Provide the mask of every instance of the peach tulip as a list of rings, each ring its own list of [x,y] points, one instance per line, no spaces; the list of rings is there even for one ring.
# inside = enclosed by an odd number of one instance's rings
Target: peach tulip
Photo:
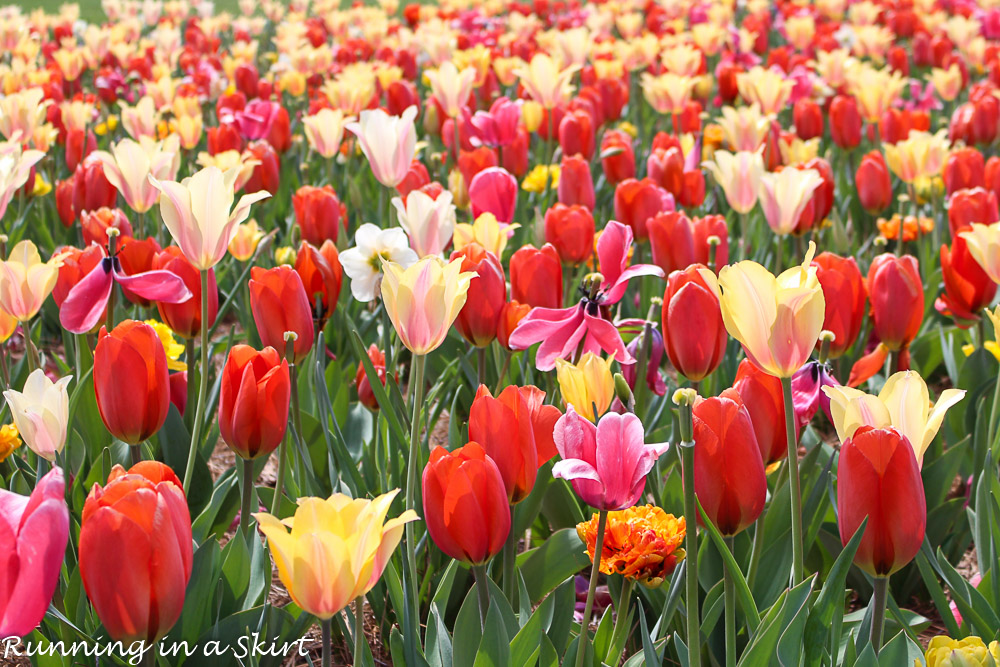
[[[810,201],[815,190],[824,182],[819,172],[814,169],[806,169],[786,168],[777,173],[769,172],[762,176],[759,196],[762,210],[771,229],[778,235],[787,235],[793,231],[803,210]]]
[[[33,168],[45,155],[42,151],[34,150],[23,150],[19,139],[20,135],[16,135],[15,140],[0,142],[0,218],[2,218],[15,192],[25,184],[31,174]]]
[[[459,70],[453,62],[447,61],[436,70],[428,70],[425,74],[430,83],[433,96],[443,108],[446,114],[452,118],[456,118],[467,103],[476,79],[476,71],[472,66]]]
[[[45,300],[55,287],[61,262],[58,255],[43,263],[37,248],[31,240],[24,240],[15,245],[6,261],[0,261],[0,306],[20,322],[27,322],[37,314]]]
[[[157,126],[159,119],[159,115],[152,97],[145,95],[133,107],[120,102],[121,112],[121,123],[125,130],[134,140],[139,141],[143,137],[155,139],[157,135]]]
[[[415,154],[417,137],[414,122],[418,108],[411,106],[405,110],[401,116],[391,116],[381,109],[367,110],[361,112],[359,121],[347,123],[344,127],[356,136],[363,152],[367,158],[375,178],[382,184],[388,187],[396,187],[406,177]]]
[[[536,53],[528,65],[516,68],[513,72],[518,78],[532,99],[548,110],[558,106],[570,96],[573,90],[571,79],[580,66],[571,66],[560,70],[558,63],[551,57],[544,53]]]
[[[334,110],[327,108],[323,108],[313,115],[305,116],[302,120],[306,137],[310,147],[326,159],[330,159],[336,156],[342,143],[345,125],[355,121],[354,116],[348,116],[340,109]]]
[[[121,194],[132,209],[138,213],[144,213],[150,210],[160,194],[150,177],[154,179],[172,180],[176,175],[180,165],[180,143],[178,135],[170,135],[166,140],[158,142],[148,137],[141,137],[138,141],[126,138],[113,145],[110,153],[98,150],[93,153],[103,166],[104,174],[107,179]]]
[[[761,151],[741,151],[734,154],[721,150],[716,150],[712,160],[704,162],[702,166],[711,172],[717,183],[722,187],[729,205],[740,214],[745,214],[752,210],[756,204],[765,168]]]

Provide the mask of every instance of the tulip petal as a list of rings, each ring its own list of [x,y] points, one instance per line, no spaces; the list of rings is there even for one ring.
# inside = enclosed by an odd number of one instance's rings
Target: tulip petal
[[[136,295],[151,301],[167,303],[184,303],[194,295],[187,287],[182,278],[169,271],[163,270],[155,270],[129,275],[127,275],[115,268],[113,277],[123,288],[127,289]]]
[[[114,282],[110,270],[109,262],[105,259],[97,264],[92,271],[71,289],[60,309],[60,321],[64,328],[73,333],[81,334],[91,331],[98,322],[107,305]]]

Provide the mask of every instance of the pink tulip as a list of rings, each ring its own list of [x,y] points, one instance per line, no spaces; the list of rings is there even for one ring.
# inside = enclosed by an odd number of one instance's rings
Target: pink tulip
[[[471,123],[478,135],[471,137],[471,143],[475,146],[505,147],[513,143],[516,138],[521,116],[521,101],[512,102],[506,97],[499,97],[491,106],[489,111],[478,111],[471,117]]]
[[[54,467],[36,486],[29,498],[4,490],[0,490],[0,590],[4,591],[0,599],[0,637],[22,637],[30,633],[43,618],[57,586],[62,562],[64,558],[69,531],[69,514],[64,498],[64,482],[62,470]]]
[[[471,181],[468,188],[468,193],[472,208],[473,216],[477,218],[483,213],[492,213],[500,223],[512,223],[515,214],[518,190],[517,180],[508,172],[500,167],[491,167],[479,172]]]
[[[233,118],[243,137],[250,141],[254,141],[267,137],[275,118],[279,114],[281,106],[278,102],[256,99],[247,103],[244,109],[233,114]]]
[[[418,107],[412,106],[405,110],[401,116],[391,116],[381,109],[367,110],[361,112],[359,121],[346,124],[345,128],[357,137],[362,150],[367,158],[375,178],[382,184],[388,187],[395,187],[406,177],[416,150],[416,131],[414,123]]]
[[[565,414],[557,421],[554,432],[555,445],[562,459],[553,466],[552,476],[570,481],[577,495],[588,504],[599,510],[619,511],[631,507],[639,501],[644,490],[646,477],[658,458],[668,449],[670,443],[645,444],[643,424],[634,414],[607,413],[596,425],[581,417],[570,404]]]

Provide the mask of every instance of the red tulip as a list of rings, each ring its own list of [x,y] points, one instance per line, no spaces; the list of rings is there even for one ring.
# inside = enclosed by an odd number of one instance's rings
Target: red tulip
[[[780,379],[764,372],[746,358],[740,362],[733,386],[740,396],[750,416],[762,460],[765,468],[787,457],[787,445],[783,391]]]
[[[130,445],[138,445],[160,430],[168,414],[170,389],[166,355],[160,338],[152,326],[133,320],[125,320],[109,332],[102,326],[94,355],[94,386],[98,408],[103,422],[112,435]]]
[[[715,267],[722,267],[728,263],[728,232],[725,220],[721,215],[709,215],[701,218],[689,219],[685,213],[678,211],[658,213],[646,223],[652,252],[653,263],[662,268],[665,274],[685,269],[692,264],[708,265],[710,257],[709,237],[716,236],[721,242],[716,246]]]
[[[973,258],[969,252],[967,242],[962,236],[953,236],[952,246],[942,245],[940,249],[941,269],[945,291],[935,302],[936,310],[946,316],[954,318],[959,327],[966,328],[981,320],[980,311],[992,303],[997,291],[997,285]]]
[[[273,195],[277,193],[280,183],[280,159],[274,147],[268,141],[261,140],[250,143],[247,149],[252,158],[260,162],[254,168],[249,178],[244,185],[244,191],[249,194],[265,190]]]
[[[1000,214],[996,192],[987,185],[989,189],[979,188],[957,191],[949,197],[948,217],[950,232],[953,239],[958,237],[961,232],[970,229],[973,223],[991,224],[1000,220]],[[987,182],[989,184],[993,175],[1000,177],[1000,158],[991,157],[986,166]],[[1000,179],[996,183],[1000,187]]]
[[[152,270],[156,255],[161,252],[161,248],[154,238],[150,237],[144,240],[119,237],[119,247],[116,255],[124,273],[130,275],[142,273]],[[139,306],[148,307],[153,303],[136,294],[130,289],[122,285],[122,292],[129,301]]]
[[[460,155],[458,161],[458,168],[467,187],[479,173],[489,168],[499,166],[499,161],[496,151],[488,147],[484,146],[468,151],[463,150]]]
[[[190,263],[177,246],[170,246],[156,254],[152,266],[154,270],[166,270],[180,277],[192,294],[191,298],[182,303],[173,303],[157,302],[157,308],[161,319],[176,334],[184,338],[193,338],[199,335],[201,323],[201,301],[202,297],[200,272]],[[208,271],[208,303],[209,327],[214,323],[218,310],[218,290],[213,268]]]
[[[763,509],[767,493],[766,478],[750,416],[738,393],[728,388],[720,396],[698,401],[693,409],[694,465],[694,481],[697,496],[705,512],[723,535],[730,536],[739,533],[755,521]]]
[[[104,258],[105,254],[100,246],[90,245],[84,251],[74,247],[63,247],[58,252],[63,254],[62,264],[59,269],[57,280],[52,293],[53,299],[60,308],[71,290],[82,278],[90,273]]]
[[[670,211],[674,208],[672,198],[666,191],[649,178],[645,178],[641,180],[628,179],[621,182],[617,185],[614,195],[614,209],[615,219],[631,227],[636,238],[640,240],[648,238],[647,221],[658,213]]]
[[[563,263],[576,266],[587,261],[593,253],[595,226],[593,217],[589,209],[579,205],[568,206],[559,202],[545,212],[545,240],[556,248]]]
[[[363,362],[359,362],[354,381],[357,390],[359,401],[368,408],[374,411],[380,408],[371,386]],[[385,355],[374,342],[367,350],[367,354],[377,374],[379,380],[384,387],[386,382]]]
[[[855,182],[857,187],[859,199],[864,209],[873,215],[887,208],[892,202],[892,184],[889,171],[882,153],[877,149],[864,155],[856,172]]]
[[[519,126],[516,134],[512,142],[500,148],[501,154],[501,166],[516,177],[521,178],[528,172],[530,136],[524,128]]]
[[[418,159],[413,159],[411,163],[406,175],[403,180],[396,186],[396,190],[405,203],[407,195],[411,192],[419,189],[431,182],[430,176],[428,170]],[[312,186],[304,186],[298,191],[301,192],[306,188],[312,188]],[[332,192],[334,192],[330,186],[324,186]],[[346,217],[344,223],[346,229]],[[298,217],[298,209],[296,211]]]
[[[345,205],[341,203],[332,187],[327,185],[322,187],[303,186],[293,195],[292,200],[295,216],[304,240],[317,247],[321,246],[326,239],[336,243],[340,226],[347,228],[347,213]]]
[[[824,123],[823,114],[818,104],[809,98],[805,97],[795,102],[793,109],[793,122],[796,134],[802,141],[807,141],[816,137],[822,137],[824,129]]]
[[[314,331],[311,308],[300,276],[290,266],[282,265],[269,270],[253,266],[249,283],[250,303],[255,323],[263,345],[284,351],[286,343],[284,337],[285,332],[291,331],[298,335],[294,343],[294,363],[300,363],[312,348],[314,341]]]
[[[861,140],[862,121],[854,96],[837,95],[833,100],[829,107],[831,137],[836,145],[844,149],[851,149],[859,145]]]
[[[849,349],[857,339],[865,316],[866,291],[864,279],[853,257],[842,258],[828,251],[816,256],[812,264],[817,267],[817,278],[825,296],[825,311],[823,329],[831,331],[835,336],[829,348],[829,358],[837,358]]]
[[[558,189],[558,198],[559,202],[568,206],[580,205],[592,211],[595,206],[595,197],[594,186],[588,161],[577,155],[564,157],[562,161]]]
[[[75,188],[74,175],[70,175],[68,179],[57,181],[54,194],[58,216],[64,227],[69,228],[76,219],[76,212],[74,209],[74,204]]]
[[[511,334],[523,318],[527,316],[531,309],[530,304],[521,304],[515,300],[506,303],[501,312],[497,329],[497,339],[501,346],[508,351],[512,350],[509,340]]]
[[[234,150],[242,153],[244,146],[244,141],[236,125],[232,123],[223,123],[216,127],[209,127],[206,131],[207,146],[209,154],[213,155],[230,150]]]
[[[469,439],[481,444],[486,452],[496,463],[504,482],[507,496],[511,504],[516,504],[525,498],[532,490],[540,464],[530,410],[518,387],[509,385],[495,399],[486,385],[480,385],[470,410],[469,423]]]
[[[452,251],[450,261],[462,257],[462,272],[474,272],[477,278],[472,281],[468,290],[467,298],[455,321],[455,327],[464,338],[475,347],[485,347],[495,339],[501,313],[506,301],[506,285],[503,267],[495,254],[484,249],[476,243],[470,243],[459,251]]]
[[[701,206],[704,201],[706,193],[706,187],[704,174],[698,167],[684,172],[683,177],[683,186],[677,197],[678,205],[688,208],[697,208]]]
[[[267,456],[278,447],[285,435],[288,418],[291,387],[288,363],[273,347],[266,347],[259,352],[248,345],[238,344],[231,349],[222,371],[219,401],[219,427],[221,437],[232,450],[241,457],[248,460]]]
[[[955,150],[950,153],[945,163],[943,175],[947,194],[949,195],[958,190],[979,187],[983,187],[985,183],[985,162],[982,154],[974,148],[965,147]]]
[[[616,185],[627,179],[634,178],[636,173],[635,160],[635,155],[631,136],[620,130],[608,130],[604,133],[601,143],[601,156],[602,168],[606,179],[609,184]]]
[[[482,564],[501,551],[511,529],[511,514],[503,478],[497,465],[477,442],[471,442],[451,452],[439,446],[432,451],[422,476],[423,515],[430,535],[436,545],[448,556],[466,563]]]
[[[476,174],[468,184],[468,194],[474,218],[478,218],[484,212],[492,213],[500,223],[512,223],[516,210],[518,187],[517,179],[501,167],[489,167]]]
[[[546,243],[540,250],[529,244],[523,246],[512,255],[510,261],[511,298],[520,303],[541,308],[561,308],[563,300],[563,274],[558,252],[553,245]]]
[[[337,250],[333,243],[327,239],[319,249],[303,240],[296,255],[294,268],[300,277],[311,307],[313,319],[325,322],[336,306],[342,285],[342,268]],[[320,311],[316,311],[316,296],[321,294]]]
[[[71,170],[75,170],[81,161],[97,148],[96,138],[93,132],[88,130],[74,129],[67,133],[65,158],[67,167]]]
[[[837,478],[837,501],[839,532],[845,546],[867,517],[868,521],[854,560],[855,564],[873,576],[889,576],[910,562],[920,549],[924,539],[926,522],[926,504],[922,479],[911,443],[894,428],[876,429],[870,426],[862,426],[841,447]]]
[[[181,481],[170,468],[160,462],[146,461],[133,466],[128,472],[116,465],[112,470],[105,487],[95,483],[84,505],[79,540],[79,569],[84,589],[105,629],[112,639],[128,645],[136,641],[155,642],[164,636],[178,620],[183,606],[186,587],[191,575],[193,561],[191,523]],[[109,576],[109,564],[114,564],[115,576]]]
[[[647,171],[649,178],[669,193],[677,197],[684,187],[684,157],[679,148],[672,147],[667,149],[655,149],[651,152],[647,161]]]
[[[582,155],[587,161],[592,158],[595,148],[595,123],[591,115],[584,111],[570,111],[564,115],[559,124],[558,133],[559,143],[564,155]]]
[[[118,193],[105,176],[102,162],[92,153],[77,166],[73,179],[74,186],[73,207],[77,219],[83,211],[92,211],[103,207],[114,208],[117,200]]]
[[[694,264],[681,271],[674,271],[669,276],[663,299],[662,318],[665,345],[669,359],[678,372],[696,383],[711,374],[723,359],[728,338],[720,307],[719,299],[712,287],[713,277],[708,268],[700,264]]]
[[[886,253],[876,257],[869,270],[867,278],[867,289],[870,297],[875,336],[891,351],[905,349],[918,333],[923,320],[924,308],[924,292],[917,259],[910,255],[899,257]]]
[[[84,245],[88,246],[94,243],[103,247],[107,247],[109,243],[107,230],[112,227],[119,230],[120,237],[133,237],[133,231],[128,219],[120,209],[103,208],[82,212],[80,218]]]

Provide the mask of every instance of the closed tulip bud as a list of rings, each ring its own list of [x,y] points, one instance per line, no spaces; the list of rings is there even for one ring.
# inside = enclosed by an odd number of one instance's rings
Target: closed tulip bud
[[[959,327],[966,328],[981,320],[980,311],[992,303],[997,291],[997,285],[983,269],[970,253],[967,240],[961,234],[955,237],[951,246],[942,245],[940,251],[941,269],[945,292],[935,301],[936,310],[946,316],[954,318]]]
[[[558,252],[553,245],[546,243],[540,250],[529,244],[521,247],[511,256],[510,265],[511,298],[520,303],[541,308],[561,308],[563,301],[563,272]]]
[[[676,147],[671,147],[667,149],[654,149],[647,160],[647,170],[648,176],[666,191],[677,197],[684,188],[684,158],[680,149]]]
[[[54,195],[58,216],[64,227],[69,228],[76,219],[77,214],[74,208],[74,197],[75,189],[74,176],[71,175],[68,179],[57,181]]]
[[[428,531],[435,544],[448,556],[462,562],[475,565],[484,563],[501,551],[511,529],[511,514],[505,485],[498,466],[479,444],[473,441],[450,452],[439,445],[431,452],[429,461],[422,474],[423,509]]]
[[[590,258],[593,252],[595,225],[593,217],[589,209],[579,205],[568,206],[558,203],[545,212],[545,241],[556,248],[563,263],[576,266],[585,262]]]
[[[125,320],[109,332],[102,326],[94,354],[94,386],[98,408],[103,422],[112,435],[130,445],[138,445],[159,431],[165,421],[169,408],[170,389],[166,355],[159,336],[150,325],[133,320]]]
[[[564,402],[568,406],[578,407],[584,417],[593,422],[608,410],[614,397],[614,383],[611,371],[611,365],[614,360],[613,356],[606,360],[588,351],[583,355],[578,363],[574,364],[562,359],[556,359],[557,378]]]
[[[793,105],[793,122],[797,136],[805,142],[816,137],[822,137],[824,128],[823,114],[818,104],[809,98],[801,98]]]
[[[974,148],[965,147],[951,152],[945,162],[943,175],[946,191],[949,196],[958,190],[983,187],[985,183],[985,162],[982,154]]]
[[[877,213],[887,208],[892,202],[892,184],[888,168],[881,152],[874,150],[864,155],[856,172],[855,180],[857,187],[859,200],[865,210],[872,214]]]
[[[277,192],[280,185],[280,159],[274,147],[264,139],[250,143],[246,150],[250,158],[258,161],[243,187],[247,195],[263,192],[273,195]]]
[[[488,167],[479,171],[468,181],[468,194],[473,216],[477,218],[484,213],[489,213],[495,216],[498,221],[504,223],[512,223],[516,212],[518,185],[516,179],[504,169],[499,167]]]
[[[502,310],[506,301],[506,285],[503,267],[495,254],[485,250],[478,243],[471,243],[451,253],[450,260],[462,259],[461,271],[473,273],[478,277],[470,283],[466,300],[455,322],[456,329],[473,346],[484,347],[490,344],[495,338]],[[485,444],[481,439],[473,437],[473,439]]]
[[[595,206],[595,192],[589,162],[578,155],[563,157],[558,187],[558,198],[559,202],[568,206],[579,205],[592,211]]]
[[[870,300],[875,335],[890,350],[904,350],[918,333],[923,320],[924,308],[924,292],[917,259],[910,255],[899,257],[887,253],[877,256],[873,261],[867,276],[867,288]]]
[[[102,207],[114,208],[116,204],[118,192],[105,175],[105,169],[97,151],[87,156],[77,167],[72,180],[73,186],[73,208],[77,218],[84,211],[96,210]]]
[[[671,363],[680,374],[694,382],[702,380],[716,369],[724,356],[728,338],[717,295],[715,277],[708,268],[700,264],[694,264],[681,271],[674,271],[669,276],[663,300],[662,319],[666,350]]]
[[[199,335],[201,323],[201,303],[202,295],[200,274],[177,246],[170,246],[155,255],[152,266],[156,270],[166,270],[180,277],[193,296],[183,303],[157,302],[157,308],[161,319],[176,334],[184,338],[193,338]],[[209,327],[214,323],[218,310],[218,290],[215,277],[214,269],[210,269],[208,279],[208,305]]]
[[[974,189],[957,191],[949,198],[948,219],[951,236],[955,239],[962,232],[970,229],[973,223],[991,224],[1000,220],[1000,213],[998,207],[997,195],[991,189],[975,188]],[[987,164],[987,184],[990,181],[991,166],[1000,177],[1000,158],[991,157]]]
[[[100,208],[93,211],[84,211],[80,217],[84,245],[88,246],[94,243],[103,247],[108,246],[108,228],[116,228],[122,237],[133,237],[132,227],[124,213],[119,209]]]
[[[319,249],[305,241],[301,243],[295,258],[294,268],[301,279],[312,310],[313,319],[325,321],[336,306],[341,288],[343,271],[339,259],[339,253],[331,241],[327,240]],[[321,295],[320,312],[316,311],[316,296]]]
[[[292,201],[296,219],[304,240],[317,247],[321,246],[326,239],[336,243],[341,225],[346,229],[347,223],[347,213],[345,205],[341,203],[332,187],[328,185],[322,187],[302,186],[293,196]]]
[[[864,279],[853,257],[843,258],[829,252],[824,252],[816,257],[812,264],[817,268],[817,278],[823,291],[825,303],[825,312],[822,328],[836,335],[829,348],[829,358],[837,358],[852,347],[858,336],[865,316],[866,292]]]
[[[288,420],[289,400],[291,390],[288,363],[272,346],[258,352],[248,345],[239,344],[231,349],[222,371],[219,405],[219,427],[221,437],[234,452],[244,459],[254,459],[267,456],[276,449],[284,437]]]
[[[269,270],[258,267],[252,267],[249,288],[251,309],[262,343],[276,349],[285,350],[284,333],[292,330],[297,336],[294,346],[294,363],[300,363],[312,348],[314,341],[314,331],[311,307],[301,277],[289,266],[280,266]]]
[[[712,215],[691,219],[685,213],[678,211],[657,214],[647,222],[653,263],[662,268],[665,274],[683,270],[693,264],[708,265],[711,257],[709,238],[714,236],[720,240],[715,253],[715,266],[720,267],[728,264],[728,229],[724,218],[719,215]]]
[[[856,100],[853,96],[839,95],[832,100],[829,108],[831,136],[835,144],[841,148],[849,150],[854,148],[860,144],[862,131],[862,121]]]
[[[614,195],[614,207],[615,219],[631,227],[636,238],[642,240],[648,238],[647,221],[659,213],[674,210],[673,197],[648,177],[641,180],[628,179],[621,182],[617,185]]]
[[[518,303],[515,299],[504,304],[499,320],[497,330],[497,339],[501,346],[508,351],[512,351],[509,340],[511,334],[523,318],[527,316],[531,309],[531,305]]]
[[[367,158],[375,178],[386,187],[395,187],[405,177],[416,150],[416,132],[414,122],[418,109],[414,106],[405,110],[401,116],[390,116],[382,109],[366,110],[361,112],[359,121],[347,123],[344,128],[357,137],[359,145]]]
[[[232,123],[222,123],[220,126],[207,128],[206,132],[208,153],[212,156],[226,151],[233,150],[242,153],[244,146],[244,142],[236,125]]]
[[[839,532],[845,546],[867,517],[868,522],[854,560],[855,564],[872,576],[889,576],[910,562],[920,549],[924,539],[926,523],[926,504],[923,485],[914,452],[907,439],[894,428],[877,428],[863,425],[842,445],[837,473],[837,501]]]
[[[359,401],[368,408],[374,411],[379,409],[379,405],[373,391],[366,371],[363,362],[359,362],[354,381],[357,390]],[[385,355],[374,342],[367,350],[367,354],[377,375],[380,382],[384,387],[386,380]]]
[[[560,146],[564,155],[580,155],[589,161],[593,155],[595,148],[595,124],[591,115],[584,111],[570,111],[563,116],[558,128],[558,137]]]
[[[730,536],[737,534],[755,521],[763,509],[767,493],[766,477],[751,418],[740,396],[735,390],[727,389],[720,396],[698,401],[693,409],[694,449],[694,478],[695,490],[704,511],[723,535]]]
[[[784,419],[785,413],[783,391],[780,379],[761,370],[745,358],[740,363],[733,386],[738,393],[751,419],[762,461],[765,467],[782,460],[787,457],[787,442]]]
[[[146,461],[133,466],[127,473],[120,465],[113,468],[104,487],[99,484],[93,486],[84,505],[79,540],[79,568],[83,586],[101,622],[111,638],[127,645],[136,641],[154,642],[166,635],[180,616],[193,563],[191,523],[182,483],[170,468],[156,461]],[[115,578],[108,576],[108,563],[115,563],[122,576]]]
[[[41,368],[30,373],[21,392],[11,389],[2,392],[10,405],[12,417],[20,435],[31,450],[37,455],[51,462],[55,460],[57,453],[62,452],[65,445],[69,415],[69,400],[67,390],[68,383],[72,380],[72,376],[66,376],[53,383]]]
[[[762,154],[759,150],[753,152],[741,151],[734,154],[721,150],[715,150],[712,159],[702,164],[711,173],[716,182],[724,191],[728,204],[740,214],[749,213],[756,205],[763,175],[765,170]]]
[[[609,184],[616,185],[628,179],[634,178],[636,173],[635,160],[635,155],[631,136],[620,130],[609,130],[604,133],[601,143],[601,157],[602,169]]]
[[[0,543],[4,557],[3,570],[7,589],[0,603],[0,633],[5,637],[23,637],[31,634],[46,613],[59,582],[61,566],[64,560],[69,531],[69,514],[65,499],[63,471],[55,467],[39,480],[28,498],[4,489],[0,491],[0,524],[3,528]]]

